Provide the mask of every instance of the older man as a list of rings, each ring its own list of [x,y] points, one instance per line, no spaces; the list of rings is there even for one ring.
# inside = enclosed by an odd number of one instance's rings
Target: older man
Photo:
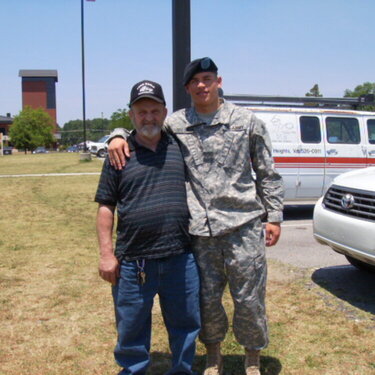
[[[124,169],[116,172],[107,159],[104,165],[95,199],[99,204],[97,219],[97,229],[100,251],[99,273],[104,280],[112,283],[118,335],[118,339],[114,354],[118,364],[122,367],[121,375],[136,374],[145,374],[150,361],[151,313],[154,297],[158,294],[172,354],[172,368],[167,374],[192,374],[192,363],[195,352],[195,341],[200,328],[199,297],[199,279],[198,270],[191,249],[188,228],[189,215],[186,199],[184,162],[176,140],[161,130],[167,111],[161,85],[151,81],[142,81],[133,86],[131,93],[129,114],[135,129],[128,139],[131,157]],[[117,208],[118,220],[116,248],[113,252],[112,235],[115,208]]]
[[[179,140],[189,176],[188,203],[191,217],[190,232],[193,236],[193,246],[201,273],[201,304],[202,326],[199,339],[206,345],[207,354],[205,375],[219,375],[223,373],[223,362],[220,347],[228,329],[228,320],[222,304],[222,295],[227,282],[234,302],[233,330],[237,340],[245,349],[245,370],[247,375],[260,375],[260,350],[268,345],[268,337],[265,307],[266,273],[265,245],[270,246],[275,245],[280,235],[280,223],[282,219],[283,186],[281,177],[274,168],[271,145],[265,125],[250,111],[220,99],[219,94],[222,84],[216,65],[209,57],[193,60],[185,69],[183,80],[186,91],[190,94],[193,106],[176,112],[166,119],[165,125]],[[125,134],[121,128],[111,133],[115,138],[110,144],[109,150],[112,163],[120,168],[124,165],[126,149],[124,138]],[[265,239],[261,220],[266,218]],[[256,179],[251,175],[255,173]]]

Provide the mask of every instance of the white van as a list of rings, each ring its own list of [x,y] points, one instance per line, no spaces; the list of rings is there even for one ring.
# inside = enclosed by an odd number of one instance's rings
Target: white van
[[[266,123],[272,141],[274,158],[276,167],[283,177],[285,186],[285,201],[313,201],[322,196],[334,178],[344,172],[369,166],[375,166],[375,112],[359,111],[347,109],[305,106],[271,106],[236,103],[248,108]],[[239,100],[249,101],[250,96],[238,96],[233,95],[224,97],[235,102]],[[303,97],[304,102],[312,101],[325,103],[328,98],[319,98]],[[348,98],[335,99],[339,102],[348,102]],[[359,104],[358,99],[349,98]],[[292,98],[286,98],[289,103]]]

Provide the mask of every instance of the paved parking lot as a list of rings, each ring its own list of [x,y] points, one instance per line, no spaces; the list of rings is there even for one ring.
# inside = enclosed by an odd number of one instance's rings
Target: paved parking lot
[[[282,237],[277,245],[266,250],[268,259],[274,259],[283,263],[303,270],[310,274],[312,285],[326,290],[331,294],[331,298],[344,301],[357,308],[375,315],[375,275],[367,272],[357,270],[354,266],[350,265],[344,256],[333,251],[330,247],[322,245],[316,242],[313,237],[312,216],[313,218],[313,205],[301,205],[297,206],[287,206],[284,212],[285,220],[282,226]],[[357,315],[354,310],[347,313],[356,319]],[[374,317],[374,329],[375,327],[375,316]]]
[[[313,237],[312,217],[313,215],[313,205],[299,205],[297,206],[286,206],[284,213],[284,221],[282,224],[282,235],[277,245],[273,247],[267,248],[267,257],[273,258],[300,268],[324,267],[342,265],[347,265],[348,263],[343,255],[337,254],[328,247],[320,244],[315,241]]]

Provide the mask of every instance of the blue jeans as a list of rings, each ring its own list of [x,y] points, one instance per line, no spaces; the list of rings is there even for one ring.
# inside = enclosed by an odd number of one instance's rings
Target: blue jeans
[[[116,361],[123,369],[118,375],[144,375],[150,362],[151,320],[151,312],[155,295],[159,295],[160,305],[163,317],[168,333],[170,347],[172,354],[172,369],[166,374],[193,374],[191,369],[195,351],[195,342],[200,329],[199,290],[199,275],[193,254],[189,253],[158,259],[146,260],[144,269],[146,274],[146,281],[142,286],[139,282],[137,265],[135,261],[128,262],[123,261],[121,265],[120,276],[118,283],[112,289],[114,299],[118,340],[114,353]]]

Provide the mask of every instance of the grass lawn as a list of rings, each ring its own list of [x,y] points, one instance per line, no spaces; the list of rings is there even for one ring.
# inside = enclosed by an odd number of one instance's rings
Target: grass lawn
[[[119,371],[112,354],[116,336],[110,286],[99,278],[97,271],[98,256],[95,228],[96,205],[93,200],[99,176],[0,178],[1,199],[0,208],[0,333],[0,375],[94,375],[113,375]],[[367,375],[375,374],[375,332],[373,315],[356,310],[359,319],[351,319],[334,298],[318,286],[311,287],[311,271],[304,272],[270,261],[267,305],[271,338],[270,346],[262,352],[262,374],[274,375],[281,374]],[[77,154],[20,155],[0,157],[0,174],[88,172],[100,172],[102,162],[95,159],[91,162],[80,162]],[[155,375],[163,374],[169,367],[168,344],[159,309],[156,303],[153,313],[153,363],[149,373]],[[242,348],[237,345],[230,331],[223,345],[226,375],[243,374]],[[204,363],[204,351],[199,343],[195,367],[200,373]],[[225,303],[230,314],[232,310],[229,294],[225,293]]]
[[[90,162],[79,161],[79,153],[61,153],[39,154],[25,154],[20,152],[13,155],[8,155],[0,158],[0,175],[30,174],[59,173],[95,172],[100,172],[102,163],[101,159],[92,158],[94,159]]]

